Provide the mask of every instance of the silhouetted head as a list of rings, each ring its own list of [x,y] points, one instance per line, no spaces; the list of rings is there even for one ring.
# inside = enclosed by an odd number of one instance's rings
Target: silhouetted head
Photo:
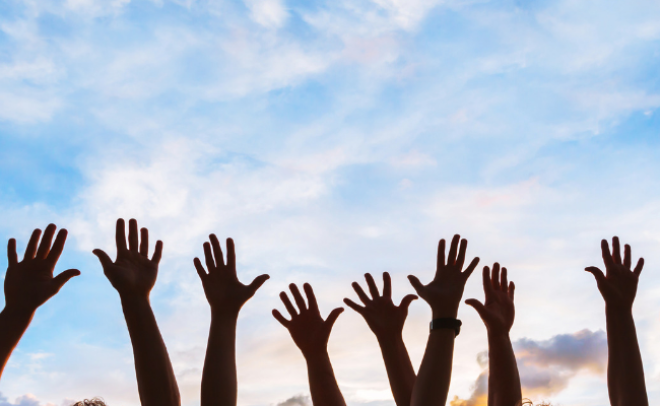
[[[523,399],[520,405],[523,406],[553,406],[549,403],[544,401],[536,405],[534,405],[532,401],[528,399]]]
[[[86,399],[82,401],[80,401],[70,406],[107,406],[101,398],[94,398],[92,399]]]

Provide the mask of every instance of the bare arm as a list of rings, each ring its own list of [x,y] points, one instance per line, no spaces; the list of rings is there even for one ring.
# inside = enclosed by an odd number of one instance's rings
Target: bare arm
[[[459,305],[461,301],[465,284],[468,278],[478,264],[479,259],[475,258],[468,266],[465,271],[462,271],[465,259],[467,240],[460,240],[460,235],[454,235],[447,259],[445,263],[445,240],[440,240],[438,252],[436,273],[433,281],[424,286],[415,276],[410,275],[409,280],[417,292],[431,307],[434,319],[445,318],[456,319]],[[444,406],[446,402],[451,378],[455,331],[450,329],[440,329],[431,332],[414,387],[411,402],[411,406]]]
[[[488,406],[519,406],[522,402],[521,384],[515,356],[509,334],[515,318],[514,296],[515,286],[513,282],[509,283],[507,277],[507,269],[503,267],[500,280],[500,265],[495,262],[491,276],[489,267],[484,267],[483,274],[483,282],[485,297],[484,304],[475,299],[467,299],[465,303],[475,308],[479,314],[487,328],[489,349]]]
[[[634,270],[631,270],[631,249],[629,245],[625,245],[623,262],[621,256],[619,238],[613,237],[613,253],[611,253],[606,239],[601,241],[602,254],[606,270],[605,274],[598,267],[589,267],[585,269],[595,276],[599,290],[605,300],[608,344],[608,388],[611,406],[624,406],[633,405],[648,406],[648,398],[646,388],[642,361],[632,312],[632,308],[637,289],[639,277],[645,261],[640,258]]]
[[[148,257],[149,244],[147,228],[142,228],[139,236],[137,221],[132,218],[129,222],[128,246],[126,240],[124,219],[118,219],[116,232],[117,258],[114,263],[105,252],[98,249],[94,250],[102,265],[105,275],[119,294],[133,348],[138,388],[141,404],[145,406],[180,406],[179,390],[168,354],[149,301],[150,292],[156,281],[163,245],[161,241],[157,241],[152,259]]]
[[[331,330],[339,315],[343,312],[343,308],[337,308],[331,311],[326,320],[321,317],[317,302],[312,287],[308,284],[304,284],[304,288],[307,298],[306,304],[296,284],[291,284],[290,289],[299,310],[295,309],[285,292],[281,292],[280,296],[291,317],[291,321],[284,318],[278,310],[273,310],[273,315],[282,325],[288,329],[292,338],[301,351],[307,363],[309,381],[312,400],[314,406],[345,406],[346,404],[337,383],[327,349],[327,344]]]
[[[199,259],[195,258],[194,263],[203,285],[204,291],[211,308],[211,324],[202,379],[201,406],[211,406],[215,405],[226,406],[237,405],[237,378],[235,349],[236,343],[236,330],[238,315],[243,305],[254,295],[257,290],[270,276],[262,275],[258,277],[249,285],[243,284],[237,279],[235,246],[232,239],[227,239],[227,263],[225,264],[220,244],[215,234],[210,234],[210,243],[204,243],[205,262],[208,270],[208,274]]]
[[[367,273],[365,277],[372,298],[368,296],[357,282],[352,283],[353,287],[364,306],[361,306],[349,299],[344,299],[344,303],[363,316],[370,328],[375,334],[379,344],[385,364],[392,392],[397,406],[409,406],[416,376],[402,336],[403,327],[407,316],[410,303],[418,297],[414,295],[406,295],[397,308],[392,301],[391,292],[391,277],[386,271],[383,275],[384,284],[382,297],[380,294],[372,276]]]
[[[6,273],[4,286],[5,296],[5,307],[0,314],[0,377],[11,354],[29,325],[37,309],[60,290],[65,283],[73,277],[80,274],[79,270],[71,269],[67,270],[56,276],[53,276],[55,266],[63,250],[67,235],[67,231],[63,229],[59,232],[51,248],[51,244],[56,230],[55,224],[50,224],[45,230],[40,246],[39,241],[42,231],[38,229],[34,230],[27,246],[23,260],[19,262],[16,250],[16,240],[10,239],[8,243],[8,268]]]

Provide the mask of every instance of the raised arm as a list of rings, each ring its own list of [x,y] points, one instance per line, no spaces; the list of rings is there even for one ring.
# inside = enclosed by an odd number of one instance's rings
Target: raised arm
[[[156,242],[153,258],[148,257],[149,246],[148,231],[145,227],[138,232],[138,222],[132,218],[129,222],[128,245],[126,240],[124,219],[118,219],[116,229],[117,259],[113,262],[105,252],[99,249],[93,251],[100,261],[106,276],[119,294],[133,348],[139,395],[142,406],[180,406],[179,390],[167,351],[149,301],[150,292],[156,281],[163,245],[161,241]]]
[[[67,235],[67,231],[61,228],[51,248],[52,241],[57,227],[53,224],[49,224],[46,229],[39,245],[41,230],[35,228],[29,241],[22,261],[19,262],[16,250],[16,239],[10,239],[8,243],[8,266],[4,280],[5,306],[0,315],[0,377],[11,354],[29,325],[38,307],[56,294],[69,279],[80,274],[79,270],[69,269],[54,277],[54,269],[63,250]]]
[[[508,282],[506,268],[502,268],[500,278],[500,265],[495,263],[492,270],[492,278],[488,267],[483,268],[483,284],[485,296],[485,304],[475,299],[467,299],[466,303],[474,308],[479,314],[487,328],[489,349],[488,402],[488,406],[519,406],[522,402],[521,384],[515,356],[509,334],[515,318],[514,295],[515,286],[513,282]]]
[[[587,267],[585,270],[593,274],[597,282],[598,288],[605,302],[608,346],[608,369],[607,376],[610,401],[612,406],[627,406],[631,405],[648,406],[648,398],[645,383],[643,367],[632,311],[633,304],[636,294],[639,278],[645,261],[641,257],[633,270],[631,270],[632,259],[630,246],[625,244],[624,259],[621,258],[620,245],[618,237],[612,239],[614,253],[610,253],[609,245],[606,240],[602,240],[601,245],[602,255],[606,270],[604,274],[598,267]]]
[[[290,284],[290,289],[299,310],[295,309],[285,292],[281,292],[280,297],[291,317],[291,321],[284,318],[278,310],[273,310],[273,316],[288,330],[295,343],[301,351],[307,363],[308,373],[312,402],[314,406],[345,406],[346,404],[337,383],[327,350],[327,344],[333,326],[339,315],[343,312],[343,308],[337,308],[331,311],[326,320],[321,317],[317,302],[311,285],[305,283],[303,287],[307,297],[307,304],[303,298],[296,284]]]
[[[264,274],[256,278],[248,285],[243,284],[237,279],[235,247],[232,239],[227,239],[227,262],[225,263],[221,247],[218,238],[212,233],[209,242],[203,244],[208,274],[198,257],[194,259],[194,264],[201,279],[205,294],[211,308],[211,323],[202,379],[201,406],[231,406],[237,404],[237,379],[235,350],[237,318],[241,308],[270,276]]]
[[[403,298],[399,306],[393,304],[391,292],[391,277],[386,271],[383,275],[383,295],[380,295],[374,279],[369,273],[365,274],[365,278],[372,298],[370,298],[356,281],[352,283],[353,287],[364,306],[361,306],[347,298],[343,301],[351,308],[363,316],[368,325],[377,338],[384,360],[392,392],[397,406],[409,406],[415,380],[415,373],[402,337],[403,327],[407,316],[410,303],[418,297],[414,295],[408,295]]]
[[[460,235],[454,235],[446,262],[445,260],[445,240],[440,240],[437,259],[437,267],[434,279],[427,285],[422,284],[417,277],[410,275],[409,280],[419,296],[430,305],[433,316],[433,326],[430,333],[427,345],[413,390],[411,401],[411,406],[444,406],[446,402],[451,378],[454,342],[460,328],[460,323],[457,319],[458,308],[461,301],[466,281],[479,262],[479,258],[474,258],[465,271],[462,271],[467,247],[467,239],[460,240]]]

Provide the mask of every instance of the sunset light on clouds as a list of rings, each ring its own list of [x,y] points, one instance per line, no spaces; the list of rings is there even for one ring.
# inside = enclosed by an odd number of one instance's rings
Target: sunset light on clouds
[[[209,233],[236,240],[239,278],[247,282],[264,272],[272,276],[241,312],[238,328],[239,405],[303,406],[310,403],[305,362],[284,328],[270,315],[273,308],[283,309],[278,295],[290,282],[313,284],[324,317],[346,297],[356,298],[350,284],[370,271],[381,285],[383,270],[392,274],[395,302],[414,291],[405,276],[412,274],[427,282],[433,275],[437,241],[457,233],[469,240],[468,257],[480,256],[480,267],[500,261],[516,284],[516,320],[511,333],[519,365],[524,397],[557,405],[596,406],[607,404],[604,303],[586,266],[602,264],[599,240],[617,235],[646,261],[634,309],[651,405],[660,402],[660,2],[648,1],[326,0],[6,0],[0,6],[0,239],[16,238],[22,252],[32,229],[52,222],[69,230],[69,240],[57,270],[76,268],[83,272],[41,309],[7,365],[0,388],[0,406],[70,405],[74,400],[99,396],[113,406],[139,405],[131,347],[118,298],[91,251],[101,247],[113,256],[115,219],[135,218],[164,244],[164,254],[152,301],[186,406],[198,405],[210,312],[193,263]],[[328,343],[339,385],[349,406],[394,406],[377,340],[359,315],[347,308],[338,320]],[[487,343],[485,327],[474,310],[462,304],[458,315],[464,325],[456,343],[450,400],[454,406],[483,405]],[[412,303],[404,334],[415,369],[419,366],[432,313],[420,299]],[[463,298],[484,298],[478,271],[469,280]]]

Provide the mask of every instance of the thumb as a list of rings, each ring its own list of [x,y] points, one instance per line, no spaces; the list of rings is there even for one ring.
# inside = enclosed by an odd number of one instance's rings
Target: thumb
[[[92,251],[94,255],[96,255],[104,268],[108,266],[113,264],[113,262],[111,259],[103,250],[99,249],[96,249]]]
[[[270,277],[270,276],[266,274],[264,274],[257,277],[250,283],[249,287],[253,295]]]
[[[412,301],[418,299],[418,296],[410,294],[404,297],[401,301],[399,308],[404,309],[406,312]]]
[[[408,278],[411,284],[418,294],[421,296],[421,291],[425,290],[424,289],[424,286],[415,275],[409,275]]]
[[[603,272],[599,268],[595,267],[591,266],[593,267],[588,267],[584,270],[590,273],[594,276],[596,280],[598,285],[599,285],[605,280],[605,276]]]
[[[330,331],[335,323],[340,314],[345,310],[341,307],[333,309],[325,321],[325,325],[327,326],[328,331]]]
[[[486,310],[485,305],[480,302],[479,300],[475,299],[468,299],[464,302],[468,305],[474,308],[482,319],[484,318]]]
[[[72,278],[81,274],[80,270],[74,269],[70,269],[65,271],[64,271],[58,275],[53,278],[56,287],[56,291],[58,291]]]

